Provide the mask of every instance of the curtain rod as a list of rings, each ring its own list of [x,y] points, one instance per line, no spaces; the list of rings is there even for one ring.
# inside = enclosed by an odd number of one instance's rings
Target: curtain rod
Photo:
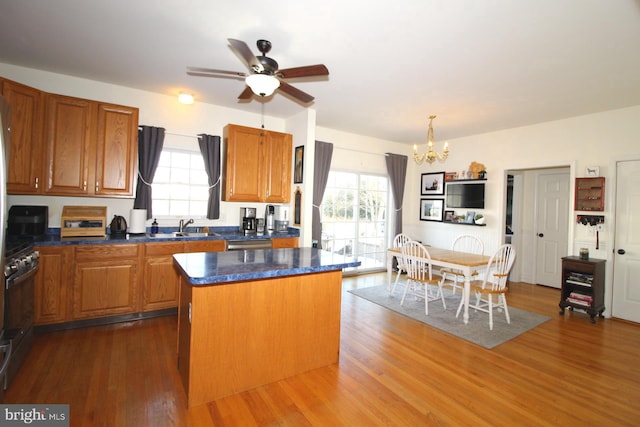
[[[167,131],[165,128],[165,134],[169,134],[170,135],[188,137],[193,138],[197,138],[200,136],[198,135],[188,134],[175,132]],[[140,129],[143,127],[139,126],[138,129]]]
[[[189,134],[179,133],[175,132],[165,131],[165,134],[176,136],[181,136],[186,137],[197,138],[200,136],[198,135]]]
[[[378,156],[387,156],[387,153],[382,154],[380,153],[374,153],[366,151],[352,149],[348,148],[340,147],[335,147],[336,149],[341,150],[355,152],[361,153]]]

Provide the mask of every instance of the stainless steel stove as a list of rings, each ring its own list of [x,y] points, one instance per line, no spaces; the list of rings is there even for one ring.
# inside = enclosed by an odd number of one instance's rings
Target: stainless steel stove
[[[35,251],[32,241],[6,239],[4,275],[5,279],[4,320],[4,340],[10,343],[11,353],[4,381],[4,390],[8,387],[26,358],[33,344],[34,306],[34,278],[39,266],[39,253]]]

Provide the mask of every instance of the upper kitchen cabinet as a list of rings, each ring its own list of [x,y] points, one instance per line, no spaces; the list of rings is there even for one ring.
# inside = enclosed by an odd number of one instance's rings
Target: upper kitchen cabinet
[[[119,196],[132,196],[134,183],[137,170],[137,143],[138,121],[138,109],[130,107],[100,103],[97,108],[98,117],[97,124],[95,179],[94,187],[96,196],[110,197]]]
[[[11,137],[9,149],[7,181],[7,193],[12,194],[39,194],[42,190],[42,128],[44,112],[44,99],[45,93],[37,89],[8,80],[0,79],[0,83],[2,87],[2,94],[11,107]]]
[[[131,197],[133,193],[137,143],[138,109],[66,96],[49,94],[47,97],[44,141],[46,149],[45,159],[46,179],[44,193],[50,195],[120,197]]]
[[[226,152],[223,200],[228,201],[251,202],[288,203],[290,199],[292,144],[292,135],[263,129],[252,128],[229,124],[224,128],[224,137]]]
[[[54,195],[90,195],[89,172],[89,160],[91,145],[91,131],[95,126],[92,120],[96,114],[95,109],[95,104],[88,100],[56,95],[48,95],[46,107],[46,124],[44,141],[46,149],[45,158],[46,180],[44,193]]]

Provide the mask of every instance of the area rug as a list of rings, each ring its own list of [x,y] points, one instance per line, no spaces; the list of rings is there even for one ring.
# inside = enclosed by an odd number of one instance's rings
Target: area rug
[[[457,319],[455,316],[461,297],[459,293],[450,296],[451,290],[445,288],[445,300],[447,308],[445,311],[440,300],[429,302],[429,315],[425,315],[424,303],[411,296],[407,296],[404,306],[400,305],[403,289],[399,289],[392,295],[388,294],[386,285],[365,288],[348,291],[353,294],[391,310],[486,348],[491,349],[547,321],[551,318],[513,307],[509,307],[511,323],[507,323],[503,312],[495,310],[493,330],[489,330],[489,323],[488,312],[474,311],[472,307],[469,308],[469,322],[465,326],[462,311]]]

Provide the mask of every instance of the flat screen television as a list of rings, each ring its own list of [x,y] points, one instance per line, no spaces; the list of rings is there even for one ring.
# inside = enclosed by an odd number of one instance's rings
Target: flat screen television
[[[484,209],[485,189],[485,183],[474,183],[469,182],[465,183],[447,183],[446,190],[446,204],[447,208],[469,208]]]

